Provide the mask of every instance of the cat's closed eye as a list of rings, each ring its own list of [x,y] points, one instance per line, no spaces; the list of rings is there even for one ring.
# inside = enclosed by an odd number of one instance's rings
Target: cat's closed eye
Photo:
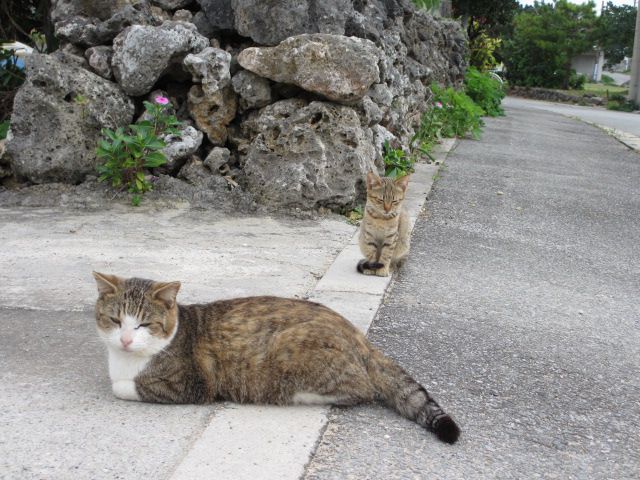
[[[112,323],[117,324],[115,325],[121,326],[121,321],[118,319],[114,317],[109,317]]]
[[[148,327],[152,324],[150,323],[142,323],[140,324],[136,327],[135,328],[137,329],[141,327]]]

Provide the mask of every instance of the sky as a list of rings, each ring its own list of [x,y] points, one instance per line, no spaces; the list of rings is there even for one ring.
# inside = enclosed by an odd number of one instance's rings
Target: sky
[[[634,6],[634,0],[611,0],[613,4],[618,5],[629,5]],[[519,0],[519,3],[523,5],[533,5],[535,0]],[[598,13],[600,12],[602,0],[595,0],[596,5]],[[587,3],[588,0],[569,0],[573,3],[580,3],[582,4]],[[605,5],[606,3],[610,0],[605,0]],[[551,4],[551,1],[547,2]]]

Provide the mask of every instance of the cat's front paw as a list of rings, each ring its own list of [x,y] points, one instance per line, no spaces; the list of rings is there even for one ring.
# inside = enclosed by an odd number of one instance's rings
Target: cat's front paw
[[[385,268],[377,269],[374,274],[377,276],[385,277],[389,276],[390,272],[390,271],[388,267]]]
[[[125,400],[136,401],[140,401],[140,397],[137,392],[136,386],[134,381],[130,380],[119,380],[112,383],[112,391],[116,397]]]

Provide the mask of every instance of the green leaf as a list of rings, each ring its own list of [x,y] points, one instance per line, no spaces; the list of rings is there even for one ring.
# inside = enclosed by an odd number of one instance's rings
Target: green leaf
[[[148,168],[153,168],[161,166],[167,162],[165,155],[160,152],[151,152],[146,155],[145,158],[144,166]]]
[[[150,140],[146,143],[146,147],[153,150],[157,150],[165,147],[166,143],[162,140],[154,137],[154,138]]]

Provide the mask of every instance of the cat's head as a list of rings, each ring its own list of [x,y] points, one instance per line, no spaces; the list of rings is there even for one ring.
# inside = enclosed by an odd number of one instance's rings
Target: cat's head
[[[374,209],[384,216],[394,217],[399,213],[405,194],[408,185],[409,175],[394,179],[387,177],[381,177],[370,171],[367,176],[367,206]]]
[[[180,286],[179,282],[164,283],[135,278],[125,279],[116,276],[93,272],[97,285],[99,294],[95,310],[98,333],[109,348],[143,356],[150,356],[159,352],[169,344],[177,329],[178,312],[176,297]]]

